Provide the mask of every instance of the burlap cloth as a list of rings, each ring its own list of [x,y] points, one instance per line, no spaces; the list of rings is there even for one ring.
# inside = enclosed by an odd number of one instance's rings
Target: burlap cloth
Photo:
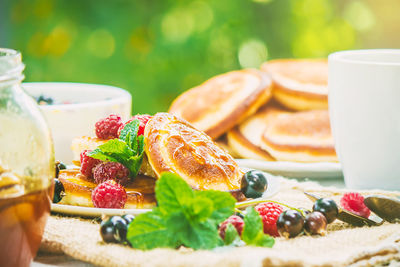
[[[53,215],[49,218],[41,246],[41,253],[63,253],[77,259],[101,266],[279,266],[358,266],[383,265],[400,266],[400,224],[392,224],[386,223],[380,226],[356,228],[337,220],[328,227],[329,234],[323,237],[315,236],[303,236],[288,240],[277,238],[274,248],[241,247],[237,248],[220,248],[214,251],[192,251],[188,249],[173,250],[169,249],[156,249],[149,251],[136,250],[126,246],[114,244],[105,244],[100,238],[98,221]],[[329,187],[323,187],[311,182],[301,182],[280,178],[281,182],[280,192],[271,198],[288,204],[297,207],[311,208],[313,203],[304,196],[303,191],[314,192],[324,196],[331,197],[338,201],[345,190]],[[400,192],[374,191],[359,192],[365,194],[381,194],[393,197],[400,197]]]

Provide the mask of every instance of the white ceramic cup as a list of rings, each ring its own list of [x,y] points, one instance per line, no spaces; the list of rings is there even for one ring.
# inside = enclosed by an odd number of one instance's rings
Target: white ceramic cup
[[[328,60],[329,69],[328,80],[329,93],[328,98],[331,124],[337,153],[342,166],[347,187],[357,189],[377,189],[400,190],[400,49],[378,49],[374,50],[343,51],[330,54]]]
[[[53,136],[56,160],[60,160],[65,163],[70,164],[73,157],[71,146],[72,141],[75,137],[86,136],[95,136],[94,125],[100,119],[106,117],[111,114],[119,114],[124,120],[129,118],[131,113],[131,106],[132,98],[129,92],[119,88],[105,85],[78,83],[68,83],[48,82],[38,83],[34,83],[23,83],[22,86],[30,95],[37,97],[40,95],[53,98],[58,104],[52,105],[42,105],[40,107],[46,118]],[[70,102],[70,104],[59,104],[65,101]]]

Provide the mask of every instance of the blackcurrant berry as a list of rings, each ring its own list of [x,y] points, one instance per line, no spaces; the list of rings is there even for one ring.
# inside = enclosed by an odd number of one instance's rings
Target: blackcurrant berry
[[[248,198],[256,198],[261,197],[266,190],[268,186],[267,178],[263,172],[255,170],[252,170],[245,173],[241,180],[241,190],[244,195]]]
[[[65,191],[63,184],[58,180],[60,179],[55,178],[54,181],[54,188],[53,203],[57,203],[61,201],[62,198]]]
[[[60,170],[66,169],[68,167],[65,164],[59,161],[56,161],[55,167],[56,173],[55,178],[58,178]]]
[[[100,232],[102,237],[105,242],[110,243],[124,243],[126,240],[127,228],[127,224],[126,220],[119,216],[112,216],[112,217],[102,222],[100,226]]]
[[[336,203],[332,199],[324,198],[320,198],[314,203],[313,207],[313,211],[318,211],[324,214],[327,220],[328,224],[333,222],[337,217],[338,213],[338,208]]]
[[[303,230],[304,222],[304,218],[301,213],[295,210],[287,210],[283,212],[282,212],[278,218],[277,223],[276,223],[278,231],[280,235],[286,238],[289,238],[294,237],[300,234]]]
[[[135,216],[130,214],[125,214],[127,215],[123,215],[122,217],[126,222],[128,226],[135,218]]]
[[[325,235],[326,233],[327,221],[325,216],[321,212],[315,211],[306,216],[305,221],[304,228],[306,232],[307,233],[311,235],[317,234],[321,235]]]

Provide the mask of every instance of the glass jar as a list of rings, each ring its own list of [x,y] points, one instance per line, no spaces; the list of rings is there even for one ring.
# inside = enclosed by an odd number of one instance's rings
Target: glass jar
[[[49,214],[53,188],[53,178],[55,174],[54,152],[50,132],[44,119],[34,99],[26,94],[21,88],[21,83],[23,76],[24,65],[21,60],[21,54],[13,50],[0,48],[0,266],[29,266],[39,247],[47,218]]]

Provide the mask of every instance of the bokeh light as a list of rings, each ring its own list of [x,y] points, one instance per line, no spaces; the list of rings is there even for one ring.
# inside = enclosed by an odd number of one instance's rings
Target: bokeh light
[[[59,81],[97,83],[118,86],[130,91],[133,96],[133,113],[153,113],[166,110],[177,95],[215,75],[240,68],[258,68],[263,61],[278,58],[326,57],[330,53],[338,50],[387,47],[400,48],[400,17],[398,13],[400,2],[396,0],[386,0],[384,5],[380,1],[368,0],[243,0],[133,1],[21,0],[2,0],[0,4],[0,46],[21,50],[26,66],[26,81]]]

